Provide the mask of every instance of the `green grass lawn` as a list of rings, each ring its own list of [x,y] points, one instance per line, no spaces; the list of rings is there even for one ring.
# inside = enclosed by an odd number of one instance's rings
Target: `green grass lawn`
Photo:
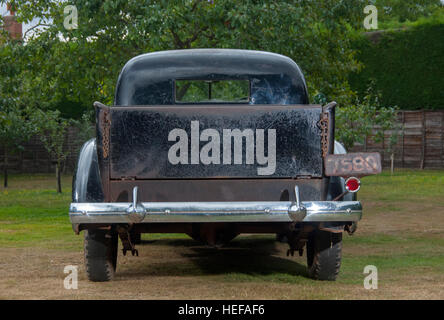
[[[6,189],[2,187],[0,190],[0,247],[48,247],[64,249],[80,249],[82,244],[79,238],[74,235],[69,221],[68,214],[69,204],[71,200],[71,177],[65,176],[62,180],[63,194],[57,193],[55,187],[55,179],[48,175],[18,175],[10,177],[9,188]]]
[[[174,234],[144,235],[144,239],[157,239],[158,241],[147,245],[152,255],[150,269],[141,259],[122,264],[120,271],[126,276],[133,274],[163,275],[168,274],[180,275],[207,276],[219,283],[232,284],[240,283],[260,285],[264,284],[313,286],[323,290],[311,293],[310,298],[333,298],[337,295],[347,297],[355,290],[362,287],[364,265],[377,265],[382,288],[386,288],[381,297],[396,297],[396,287],[423,288],[429,294],[444,282],[444,170],[399,170],[392,176],[388,173],[363,178],[361,190],[357,197],[363,202],[364,211],[363,218],[355,235],[351,236],[344,234],[343,256],[340,276],[335,283],[315,282],[305,276],[305,257],[287,258],[283,253],[287,249],[282,243],[280,254],[267,254],[256,248],[262,246],[271,248],[274,244],[272,235],[245,236],[234,241],[234,249],[214,252],[206,249],[199,249],[198,253],[187,253],[190,257],[198,256],[198,260],[178,258],[180,262],[168,263],[163,260],[166,247],[193,251],[193,242],[187,236]],[[71,176],[64,176],[62,180],[63,194],[55,193],[55,179],[48,175],[12,175],[9,189],[0,188],[0,248],[41,249],[77,253],[82,252],[83,238],[73,233],[68,217],[68,210],[71,199]],[[348,290],[339,293],[330,290],[342,286]],[[258,254],[247,254],[254,247]]]

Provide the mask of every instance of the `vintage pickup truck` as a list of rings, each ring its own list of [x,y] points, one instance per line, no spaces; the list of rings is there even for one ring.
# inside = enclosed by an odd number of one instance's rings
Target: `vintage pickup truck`
[[[225,49],[194,49],[150,53],[134,57],[123,67],[117,83],[114,106],[110,107],[96,102],[96,138],[85,143],[81,150],[73,183],[73,193],[69,213],[75,233],[85,230],[84,250],[87,277],[93,281],[106,281],[113,278],[116,268],[119,237],[125,253],[138,254],[135,246],[142,233],[184,233],[197,240],[212,246],[224,245],[241,233],[271,233],[289,245],[288,256],[298,251],[301,256],[306,245],[308,274],[314,279],[335,280],[340,268],[343,230],[353,233],[362,214],[361,203],[354,197],[360,186],[360,177],[381,172],[379,153],[346,153],[344,148],[334,140],[335,124],[335,102],[323,106],[310,104],[304,77],[296,63],[288,57],[267,52]]]

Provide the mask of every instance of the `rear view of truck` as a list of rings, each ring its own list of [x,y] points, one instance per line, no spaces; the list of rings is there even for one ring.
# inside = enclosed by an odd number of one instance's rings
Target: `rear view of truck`
[[[309,104],[305,80],[297,65],[289,58],[271,53],[241,50],[200,49],[159,52],[139,56],[129,61],[122,70],[116,88],[115,106],[110,107],[95,102],[97,137],[85,143],[80,153],[77,171],[73,183],[73,201],[70,207],[70,218],[76,233],[85,230],[85,262],[89,279],[95,281],[109,281],[116,271],[118,239],[121,239],[124,255],[128,251],[137,256],[136,246],[141,233],[184,233],[197,240],[212,246],[224,245],[241,233],[272,233],[289,245],[288,254],[301,253],[306,248],[309,273],[314,279],[334,280],[339,272],[343,230],[353,232],[362,214],[362,207],[354,195],[359,189],[359,176],[380,172],[379,154],[347,154],[334,142],[334,103],[324,106]]]

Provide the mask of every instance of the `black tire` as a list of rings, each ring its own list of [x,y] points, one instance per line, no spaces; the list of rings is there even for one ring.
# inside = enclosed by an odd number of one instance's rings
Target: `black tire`
[[[114,277],[117,261],[118,237],[117,233],[109,230],[93,229],[85,231],[84,242],[84,250],[86,273],[89,280],[98,282],[109,281]]]
[[[335,233],[319,230],[315,230],[309,237],[307,244],[307,258],[308,272],[310,277],[317,280],[324,280],[335,281],[340,269],[342,253],[342,233]]]

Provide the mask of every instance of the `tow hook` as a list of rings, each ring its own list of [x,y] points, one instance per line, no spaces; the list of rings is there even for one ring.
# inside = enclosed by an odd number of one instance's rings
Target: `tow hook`
[[[290,247],[287,251],[287,256],[290,256],[290,254],[293,258],[295,250],[296,251],[298,251],[300,257],[301,256],[302,256],[304,251],[304,247],[306,243],[306,239],[300,237],[301,235],[300,233],[299,236],[288,241],[288,243]]]
[[[344,229],[345,229],[350,236],[354,234],[357,229],[357,222],[353,222],[350,224],[345,225]]]
[[[304,249],[302,248],[295,249],[297,248],[295,248],[291,248],[287,250],[287,257],[291,255],[293,257],[294,255],[294,251],[297,250],[298,250],[299,256],[303,256]]]
[[[138,250],[134,248],[132,249],[130,249],[133,257],[135,255],[138,256]],[[124,257],[125,255],[126,257],[126,253],[128,250],[124,248],[125,249],[122,249]]]
[[[122,251],[124,256],[126,256],[127,251],[131,251],[132,256],[139,256],[138,251],[135,247],[135,246],[131,241],[130,232],[129,234],[128,228],[121,226],[117,226],[117,231],[122,242],[123,247]]]

